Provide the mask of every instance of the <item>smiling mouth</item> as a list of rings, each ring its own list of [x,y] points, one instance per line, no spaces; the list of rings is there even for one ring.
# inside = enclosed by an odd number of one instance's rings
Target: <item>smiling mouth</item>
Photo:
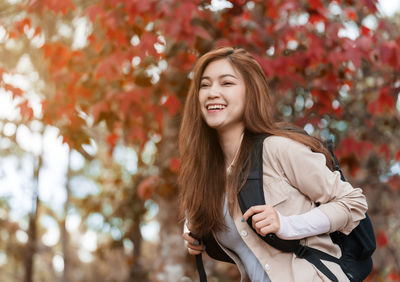
[[[210,105],[206,106],[206,107],[208,111],[215,111],[222,110],[226,108],[226,106],[221,104],[214,104]]]

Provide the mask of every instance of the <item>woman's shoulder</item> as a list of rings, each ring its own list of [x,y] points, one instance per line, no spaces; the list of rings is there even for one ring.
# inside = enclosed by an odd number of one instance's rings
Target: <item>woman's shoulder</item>
[[[264,150],[275,152],[278,150],[282,150],[285,151],[298,148],[299,147],[306,147],[305,145],[288,137],[273,135],[272,135],[265,138],[264,143]]]
[[[269,159],[271,161],[275,161],[282,162],[283,159],[289,159],[296,158],[301,159],[307,157],[311,157],[310,153],[312,153],[309,147],[299,142],[288,137],[279,136],[273,135],[265,138],[263,145],[263,158]]]

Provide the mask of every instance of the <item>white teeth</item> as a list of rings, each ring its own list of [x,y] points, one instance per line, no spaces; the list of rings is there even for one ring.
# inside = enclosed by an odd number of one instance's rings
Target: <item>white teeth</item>
[[[227,106],[224,105],[208,105],[207,108],[208,110],[212,110],[223,109]]]

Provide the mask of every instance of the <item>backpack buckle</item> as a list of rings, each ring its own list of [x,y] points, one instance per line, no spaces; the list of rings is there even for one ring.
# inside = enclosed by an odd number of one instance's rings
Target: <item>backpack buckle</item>
[[[306,246],[302,245],[301,244],[299,248],[297,248],[297,250],[295,252],[296,256],[300,258],[304,258],[305,257],[308,250],[308,248]]]

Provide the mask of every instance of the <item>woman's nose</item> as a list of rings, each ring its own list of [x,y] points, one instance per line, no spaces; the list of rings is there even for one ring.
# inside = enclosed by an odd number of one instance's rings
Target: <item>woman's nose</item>
[[[219,89],[218,85],[213,84],[209,89],[209,96],[212,97],[219,97],[221,95],[220,88]]]

